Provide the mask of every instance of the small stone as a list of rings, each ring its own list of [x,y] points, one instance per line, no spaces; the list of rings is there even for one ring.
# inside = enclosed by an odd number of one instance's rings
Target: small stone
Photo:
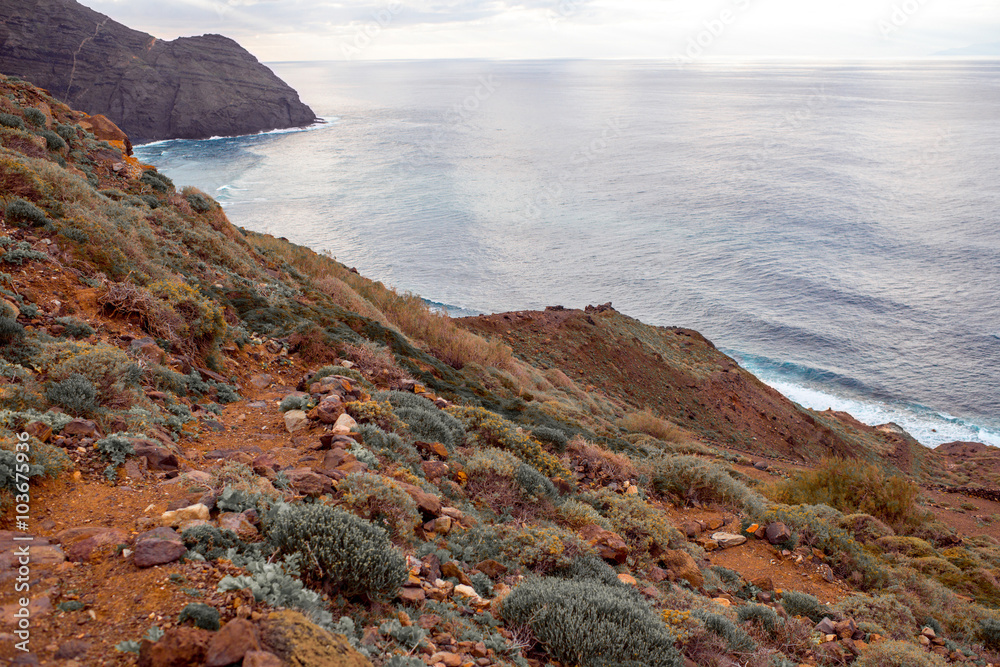
[[[263,651],[248,651],[243,658],[242,667],[283,667],[283,663],[279,657],[271,653]]]
[[[784,542],[791,538],[791,530],[782,522],[773,522],[766,527],[766,536],[768,540],[773,546]]]
[[[706,525],[709,530],[716,530],[724,526],[724,520],[720,517],[711,517],[706,520]]]
[[[165,564],[179,560],[187,550],[179,536],[174,539],[155,537],[149,538],[136,543],[133,561],[137,567],[144,568]]]
[[[207,521],[210,517],[210,511],[208,507],[199,503],[194,505],[171,511],[168,511],[161,515],[161,523],[165,526],[175,527],[186,521],[198,520]]]
[[[79,658],[88,652],[91,647],[91,643],[86,641],[76,639],[72,639],[60,645],[56,651],[54,656],[56,659],[67,660]]]
[[[441,565],[442,576],[446,578],[453,578],[458,580],[462,585],[471,586],[471,581],[468,576],[460,567],[458,563],[454,561],[449,561]]]
[[[204,667],[222,667],[240,662],[248,651],[255,651],[260,649],[257,629],[255,625],[244,619],[237,618],[230,621],[213,635],[206,652]]]
[[[334,435],[345,435],[352,432],[356,428],[357,424],[356,420],[347,413],[342,413],[337,419],[334,425],[333,432]]]
[[[921,631],[921,635],[930,639],[937,638],[936,632],[934,629],[928,626],[924,626]]]
[[[447,476],[449,472],[449,467],[447,464],[440,461],[422,461],[421,466],[426,477],[430,480],[436,480]]]
[[[721,606],[726,607],[730,607],[732,603],[729,599],[718,597],[720,598],[713,598],[712,601]]]
[[[463,597],[472,598],[478,598],[480,597],[473,587],[468,585],[463,584],[455,585],[454,593]]]
[[[834,622],[829,617],[825,617],[813,628],[817,631],[825,635],[836,634],[836,630]]]
[[[442,460],[447,460],[449,457],[449,453],[447,449],[442,443],[436,442],[425,442],[419,441],[414,443],[414,447],[424,455],[427,456],[431,455],[436,456]]]
[[[417,605],[423,603],[426,598],[426,595],[422,587],[407,586],[401,588],[397,596],[404,603]]]
[[[579,532],[580,538],[597,549],[598,554],[603,559],[620,565],[624,563],[629,553],[628,545],[620,535],[611,531],[602,528],[594,523],[582,528]]]
[[[616,576],[621,582],[633,586],[637,586],[638,584],[637,580],[632,576],[625,573],[621,573]]]

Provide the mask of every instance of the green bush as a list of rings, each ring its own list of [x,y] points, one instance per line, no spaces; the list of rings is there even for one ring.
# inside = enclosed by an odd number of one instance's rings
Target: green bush
[[[5,345],[17,340],[23,339],[25,335],[25,331],[22,325],[18,323],[13,318],[5,316],[0,316],[0,344]]]
[[[0,113],[0,126],[23,130],[27,129],[23,121],[20,117],[9,113]]]
[[[46,139],[47,149],[51,151],[58,151],[67,147],[67,145],[63,138],[56,132],[49,130],[43,130],[38,134]]]
[[[282,399],[279,405],[279,409],[282,413],[294,410],[308,411],[314,406],[309,396],[305,396],[289,395]]]
[[[420,522],[420,516],[415,502],[411,496],[389,478],[368,473],[351,474],[339,482],[337,490],[344,495],[339,501],[344,508],[387,531],[394,542],[401,543],[413,538],[415,525]]]
[[[394,412],[399,419],[407,424],[408,429],[417,440],[440,442],[449,450],[453,450],[456,445],[462,444],[461,438],[465,434],[460,423],[455,418],[432,405],[431,409],[421,409],[409,407],[396,408]]]
[[[825,605],[821,604],[818,598],[809,594],[795,591],[787,591],[782,594],[781,603],[786,612],[791,616],[804,616],[809,618],[815,622],[819,622],[825,617],[833,617],[834,613],[830,608]]]
[[[14,199],[7,204],[5,211],[5,219],[10,224],[15,224],[20,226],[41,227],[48,225],[50,221],[44,211],[40,209],[32,203],[22,199]]]
[[[558,491],[550,479],[546,477],[531,465],[520,463],[514,471],[514,479],[528,497],[543,498],[555,499],[558,495]]]
[[[675,639],[660,619],[649,607],[614,587],[603,585],[594,580],[577,581],[554,578],[528,579],[512,591],[502,603],[499,614],[509,626],[527,626],[548,655],[564,664],[585,667],[612,665],[631,665],[651,667],[678,667],[683,663],[674,643]]]
[[[1000,649],[1000,620],[991,618],[992,619],[985,619],[980,622],[980,636],[985,645],[992,650],[996,651]]]
[[[404,556],[394,548],[385,530],[342,510],[320,505],[282,506],[267,533],[280,555],[299,555],[304,576],[316,584],[348,596],[358,595],[373,599],[391,597],[406,580],[408,573]]]
[[[219,593],[234,590],[249,589],[257,602],[264,602],[273,607],[294,609],[303,613],[319,626],[329,629],[333,626],[332,616],[320,595],[304,586],[300,579],[296,578],[297,566],[293,560],[282,563],[271,563],[254,559],[243,564],[249,575],[234,576],[227,575],[218,582]]]
[[[110,464],[105,471],[105,475],[109,480],[113,480],[117,474],[117,469],[126,462],[129,457],[134,455],[135,451],[131,441],[124,437],[115,434],[99,440],[95,443],[95,447],[104,457]]]
[[[520,431],[515,424],[504,418],[481,407],[448,407],[447,412],[460,421],[468,434],[470,444],[483,448],[493,447],[511,452],[549,477],[559,477],[566,480],[572,479],[573,475],[561,460],[545,451],[539,443]]]
[[[180,613],[177,624],[181,625],[190,620],[196,627],[211,631],[216,631],[220,629],[220,616],[218,611],[212,607],[208,605],[200,603],[191,603],[184,607]]]
[[[371,450],[384,456],[390,460],[404,464],[415,470],[419,468],[421,457],[413,445],[406,443],[397,434],[384,431],[374,424],[360,424],[357,429],[360,434],[365,445]]]
[[[750,603],[739,606],[737,610],[737,619],[740,623],[749,622],[757,624],[769,633],[774,634],[777,630],[779,622],[779,618],[774,609],[768,606],[754,603]]]
[[[837,522],[838,526],[851,534],[857,542],[869,544],[883,537],[895,536],[894,531],[880,520],[868,514],[851,514],[843,517]]]
[[[159,192],[166,193],[174,189],[174,185],[171,179],[155,170],[151,169],[145,171],[140,179],[140,182],[151,187]]]
[[[724,639],[727,643],[730,650],[737,653],[749,653],[758,649],[756,644],[745,631],[740,628],[729,619],[721,615],[696,610],[692,615],[701,620],[704,624],[706,629]]]
[[[846,617],[853,618],[858,622],[869,622],[885,629],[888,635],[896,639],[901,639],[914,636],[919,630],[911,610],[905,605],[901,603],[895,595],[888,593],[874,596],[860,594],[847,597],[836,604],[836,609]]]
[[[45,125],[47,119],[45,113],[36,108],[28,108],[24,110],[24,119],[36,127],[40,127]]]
[[[915,558],[936,556],[936,552],[934,548],[924,540],[915,537],[897,536],[888,536],[877,539],[875,543],[883,552],[904,554],[903,555]]]
[[[565,452],[568,445],[568,439],[565,433],[558,429],[547,427],[537,427],[532,430],[532,436],[538,441],[552,445],[555,450],[560,453]]]
[[[88,323],[72,317],[57,317],[56,322],[64,327],[63,336],[75,338],[85,338],[94,334],[94,329]]]
[[[71,144],[78,139],[77,129],[77,125],[56,124],[56,131],[59,135],[67,144]]]
[[[213,209],[213,201],[207,196],[198,192],[191,192],[186,195],[186,199],[193,210],[200,213],[208,212]]]
[[[693,456],[668,456],[654,460],[651,464],[651,479],[654,490],[658,493],[682,501],[693,499],[703,502],[712,501],[736,506],[753,515],[759,515],[766,511],[768,503],[761,495],[733,477],[729,470],[713,462]]]
[[[211,525],[200,525],[184,530],[181,535],[182,539],[188,550],[199,554],[207,560],[215,560],[226,555],[228,550],[234,549],[240,552],[245,545],[234,532]]]
[[[98,394],[92,382],[84,375],[77,373],[70,375],[67,379],[57,382],[50,383],[45,392],[47,399],[52,403],[61,407],[76,416],[85,416],[96,411]]]
[[[933,653],[928,652],[921,647],[911,643],[899,641],[884,641],[872,645],[853,663],[855,667],[946,667],[949,663],[941,657]]]
[[[27,242],[19,242],[14,247],[7,251],[0,257],[0,261],[9,264],[21,265],[26,261],[41,261],[47,259],[47,254],[33,249]]]

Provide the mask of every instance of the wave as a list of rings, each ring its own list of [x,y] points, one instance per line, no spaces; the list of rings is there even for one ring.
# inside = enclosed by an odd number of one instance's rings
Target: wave
[[[817,410],[831,409],[848,413],[863,423],[874,426],[891,422],[898,424],[923,445],[932,448],[948,442],[959,441],[979,442],[1000,447],[1000,428],[983,424],[918,404],[884,401],[863,393],[864,383],[835,373],[788,362],[780,362],[756,355],[725,351],[747,370],[791,400],[806,408]]]
[[[320,117],[317,122],[307,126],[285,128],[281,128],[244,135],[230,135],[214,136],[204,139],[167,139],[135,145],[133,149],[142,149],[159,146],[175,142],[205,142],[238,139],[305,132],[326,128],[334,124],[341,119],[335,115],[327,117]]]
[[[422,297],[423,302],[433,312],[446,314],[450,317],[467,317],[481,315],[486,313],[480,310],[476,310],[460,306],[433,301]]]

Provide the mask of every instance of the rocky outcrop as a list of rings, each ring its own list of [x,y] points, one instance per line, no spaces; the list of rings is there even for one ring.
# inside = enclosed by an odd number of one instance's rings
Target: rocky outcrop
[[[72,0],[0,0],[0,72],[28,80],[74,107],[92,114],[103,114],[123,130],[136,143],[172,138],[194,139],[215,136],[247,134],[274,129],[308,125],[316,119],[311,109],[300,101],[296,92],[233,40],[217,34],[163,41],[122,25]]]

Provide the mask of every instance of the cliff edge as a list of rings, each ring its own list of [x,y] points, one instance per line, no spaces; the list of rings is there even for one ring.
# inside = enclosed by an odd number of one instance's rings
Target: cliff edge
[[[300,101],[296,92],[233,40],[217,34],[163,41],[125,26],[72,0],[0,0],[0,72],[30,81],[73,107],[108,117],[138,143],[174,138],[192,139],[243,134],[307,125],[316,119],[314,112]]]

